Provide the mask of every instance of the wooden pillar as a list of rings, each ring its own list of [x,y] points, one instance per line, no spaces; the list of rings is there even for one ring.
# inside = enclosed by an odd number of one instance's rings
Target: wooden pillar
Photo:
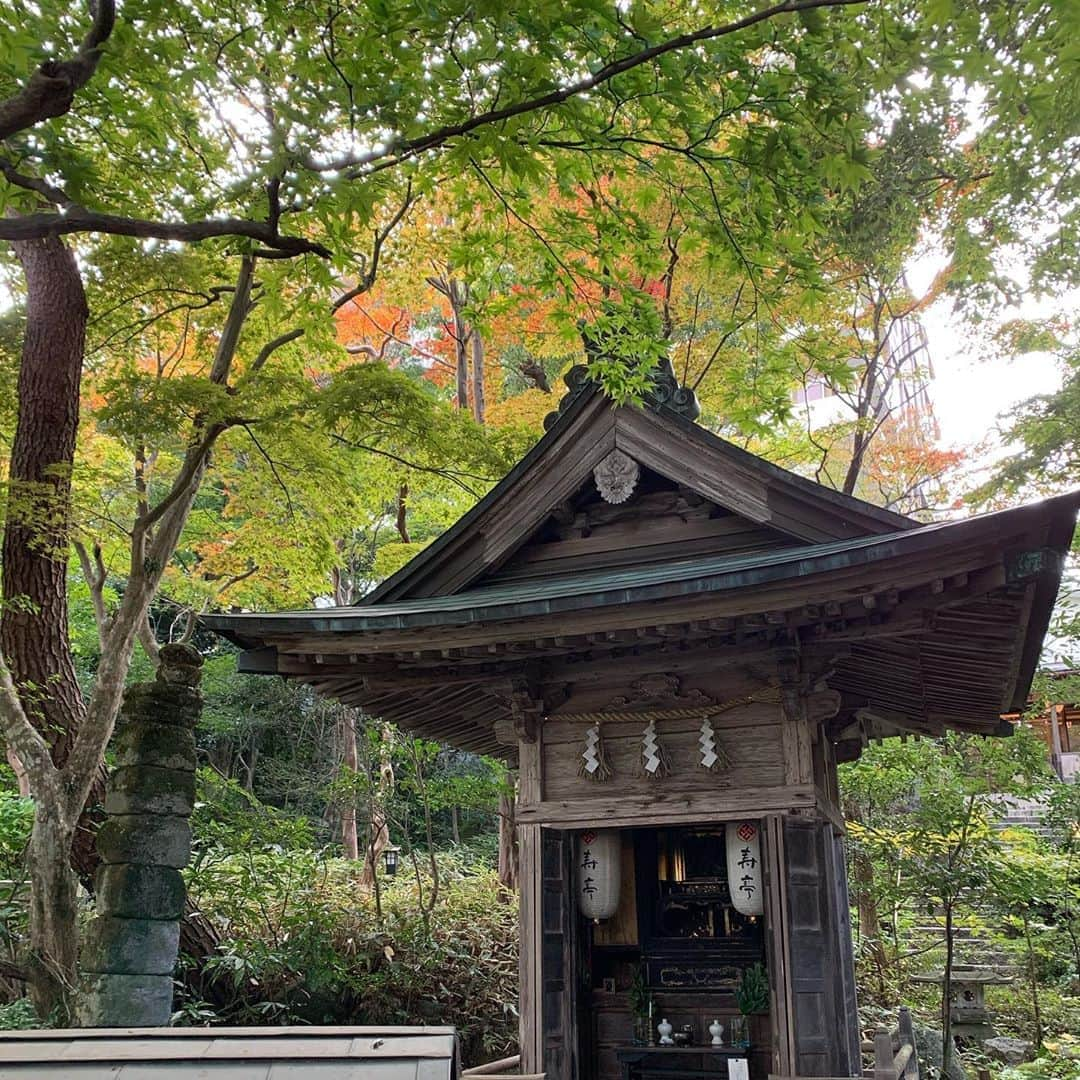
[[[1061,739],[1061,733],[1059,721],[1059,717],[1064,717],[1065,705],[1052,704],[1050,709],[1051,755],[1051,766],[1060,778],[1062,774],[1062,764],[1061,760],[1063,751]]]
[[[543,862],[541,826],[532,824],[517,824],[519,867],[519,1046],[523,1073],[542,1072],[542,944],[543,940],[542,907]],[[540,798],[540,742],[519,740],[519,769],[518,802],[520,806],[534,805]]]
[[[765,900],[770,991],[770,1009],[773,1041],[771,1072],[779,1076],[793,1076],[795,1056],[792,998],[792,982],[788,965],[789,918],[783,820],[780,815],[770,815],[762,821]]]
[[[861,1073],[858,1022],[855,1006],[854,966],[847,901],[846,877],[841,844],[831,823],[821,818],[790,818],[782,822],[787,910],[787,978],[790,983],[791,1030],[794,1076],[856,1076]]]
[[[540,980],[542,997],[540,1012],[542,1070],[548,1080],[577,1080],[579,1041],[577,1007],[580,972],[578,960],[579,918],[571,885],[573,877],[574,833],[565,830],[543,829],[541,835],[543,874],[541,900],[542,943]]]
[[[541,827],[537,825],[518,825],[519,871],[519,950],[519,1044],[523,1073],[542,1072],[541,1027],[542,992],[541,988],[542,910],[541,896],[542,874]]]

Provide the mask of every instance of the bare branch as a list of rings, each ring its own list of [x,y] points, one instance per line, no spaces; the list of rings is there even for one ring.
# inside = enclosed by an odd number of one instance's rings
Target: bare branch
[[[11,162],[0,160],[0,173],[12,184],[38,194],[47,201],[58,206],[66,206],[71,205],[71,200],[62,189],[42,179],[21,173]]]
[[[37,789],[46,784],[54,784],[59,773],[52,759],[48,745],[26,715],[5,659],[0,652],[0,729],[8,746],[14,750]]]
[[[257,450],[266,463],[276,483],[284,496],[290,518],[295,516],[294,508],[289,490],[278,470],[278,465],[260,442],[249,426],[245,424],[242,428],[248,435]]]
[[[490,482],[491,478],[447,467],[431,466],[412,461],[386,449],[366,443],[354,441],[332,432],[330,438],[339,444],[355,450],[371,453],[385,458],[405,467],[409,470],[439,476],[453,483],[469,494],[476,495],[477,491],[466,483],[466,479],[472,479],[483,483]]]
[[[42,63],[20,90],[0,103],[0,142],[46,119],[62,116],[70,110],[75,95],[92,77],[102,54],[102,47],[111,34],[115,23],[115,0],[90,0],[91,25],[74,57],[63,61],[50,60]]]
[[[286,257],[304,254],[313,254],[328,259],[332,253],[323,245],[305,238],[279,235],[272,223],[234,218],[209,219],[195,222],[163,222],[96,212],[73,205],[59,213],[44,212],[0,219],[0,240],[21,241],[80,232],[94,232],[148,239],[194,242],[220,237],[239,236],[254,239]]]
[[[375,231],[371,256],[360,282],[337,298],[331,306],[331,312],[335,313],[342,307],[358,296],[370,290],[375,281],[382,248],[389,237],[403,219],[409,210],[419,199],[412,194],[411,180],[407,185],[405,195],[401,205],[383,228]]]
[[[92,563],[90,553],[80,540],[72,538],[72,544],[78,556],[83,575],[90,593],[100,645],[104,648],[105,640],[109,624],[109,618],[104,599],[104,586],[107,575],[100,546],[96,543],[93,549],[94,559]]]
[[[295,328],[272,339],[261,348],[250,368],[251,373],[259,372],[275,350],[301,337],[305,332],[303,328]]]
[[[227,380],[231,365],[237,349],[242,328],[252,308],[251,295],[254,281],[255,259],[250,255],[245,255],[242,260],[231,305],[220,336],[209,376],[210,382],[223,386]]]
[[[153,665],[157,668],[159,661],[160,646],[157,641],[154,629],[147,612],[146,616],[141,620],[138,626],[138,639],[146,655]]]

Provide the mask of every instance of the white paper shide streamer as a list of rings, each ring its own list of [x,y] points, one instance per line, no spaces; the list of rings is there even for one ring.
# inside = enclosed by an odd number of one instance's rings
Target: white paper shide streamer
[[[580,911],[588,919],[599,921],[611,918],[617,912],[621,886],[621,844],[618,829],[588,829],[579,834],[577,854],[577,891]]]
[[[714,729],[710,718],[706,717],[702,720],[699,739],[700,765],[711,773],[730,768],[730,761],[723,749],[718,746]]]
[[[581,763],[579,767],[579,776],[598,782],[606,781],[610,777],[611,771],[606,759],[600,722],[596,722],[586,730],[584,750],[581,755]]]
[[[664,750],[657,734],[655,720],[651,720],[643,733],[642,740],[642,767],[644,775],[651,779],[658,779],[667,775],[669,768]]]
[[[760,831],[757,823],[749,821],[729,822],[726,826],[725,839],[728,882],[733,907],[743,915],[755,916],[763,914],[763,882],[760,845]]]

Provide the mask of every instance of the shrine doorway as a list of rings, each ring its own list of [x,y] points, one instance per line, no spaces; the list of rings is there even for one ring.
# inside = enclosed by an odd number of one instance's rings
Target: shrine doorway
[[[714,823],[612,830],[601,844],[589,830],[567,835],[574,863],[573,891],[610,889],[610,869],[602,864],[612,850],[619,863],[617,905],[612,916],[596,922],[582,912],[582,896],[576,897],[578,944],[578,1058],[582,1080],[618,1080],[659,1071],[686,1076],[725,1077],[730,1058],[745,1058],[751,1080],[763,1080],[771,1070],[773,1041],[769,1003],[768,929],[763,901],[764,880],[758,823]],[[744,978],[764,995],[746,1016],[739,1011],[739,990]],[[665,1020],[673,1029],[665,1038],[658,1029]],[[749,842],[737,839],[740,824]]]

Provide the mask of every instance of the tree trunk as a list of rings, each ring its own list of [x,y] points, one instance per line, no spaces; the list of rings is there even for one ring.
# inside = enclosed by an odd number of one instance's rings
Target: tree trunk
[[[955,948],[955,937],[953,921],[953,903],[946,898],[944,911],[945,921],[945,955],[942,990],[943,997],[942,1002],[943,1059],[942,1074],[946,1077],[952,1077],[952,1068],[955,1057],[955,1047],[952,1034],[952,1017],[951,1012],[952,982]]]
[[[1040,1002],[1038,988],[1038,978],[1034,952],[1031,935],[1030,920],[1027,910],[1023,910],[1022,917],[1028,965],[1028,975],[1032,1001],[1036,1051],[1041,1051],[1043,1047],[1044,1037]]]
[[[86,711],[70,652],[66,579],[69,551],[71,478],[79,416],[79,396],[88,310],[83,284],[74,256],[57,237],[12,244],[24,272],[27,290],[26,320],[18,382],[18,416],[11,454],[7,514],[2,545],[0,642],[26,715],[44,735],[56,765],[64,764]],[[77,831],[60,816],[61,791],[33,790],[37,805],[30,847],[31,899],[29,918],[31,999],[43,1018],[55,1009],[66,1020],[71,989],[75,986],[77,945],[74,878],[69,865]],[[78,833],[83,856],[91,851],[92,839],[87,829]]]
[[[245,774],[244,787],[246,791],[253,792],[254,788],[254,779],[256,766],[259,753],[259,749],[256,736],[252,734],[249,746],[249,751],[247,760],[245,763]]]
[[[74,995],[77,985],[77,932],[76,877],[70,866],[68,856],[74,839],[72,827],[65,824],[56,810],[54,799],[42,798],[39,792],[29,849],[29,865],[31,888],[29,915],[30,949],[27,966],[28,986],[31,1001],[39,1016],[52,1026],[67,1027],[74,1012]]]
[[[395,525],[401,542],[407,544],[411,542],[407,521],[409,486],[403,482],[399,487],[395,518]]]
[[[9,765],[14,772],[17,785],[20,796],[25,797],[30,795],[30,786],[29,777],[19,757],[11,747],[6,747],[6,757]]]
[[[478,328],[474,325],[471,330],[472,354],[472,404],[473,416],[478,423],[483,424],[485,420],[485,394],[484,390],[485,358],[483,341]]]
[[[447,294],[449,299],[453,316],[453,333],[455,346],[457,398],[457,407],[463,410],[469,408],[469,383],[468,346],[469,330],[462,313],[467,297],[467,290],[456,281],[450,281]]]
[[[378,861],[386,847],[391,843],[386,811],[386,802],[394,789],[395,779],[390,748],[390,730],[384,726],[381,732],[379,757],[378,778],[371,788],[369,832],[365,855],[365,863],[361,880],[363,885],[372,886],[376,883]]]
[[[342,707],[338,731],[341,767],[349,770],[351,775],[355,775],[358,769],[355,711],[350,708]],[[344,858],[356,861],[359,857],[355,796],[351,795],[347,801],[343,802],[341,808],[342,845]]]
[[[0,618],[0,643],[27,714],[49,740],[54,761],[62,766],[85,710],[69,647],[66,580],[69,552],[71,476],[79,418],[79,396],[88,310],[84,289],[74,256],[58,238],[12,244],[23,268],[27,287],[27,312],[18,383],[18,419],[11,451],[7,517],[2,546],[2,594],[5,601]]]
[[[868,945],[872,962],[876,970],[880,995],[884,998],[887,992],[886,979],[887,958],[885,952],[880,920],[874,895],[874,881],[873,864],[867,852],[856,845],[852,845],[851,853],[852,873],[859,923],[860,945],[864,942]],[[844,814],[849,821],[862,822],[861,809],[853,800],[845,800]]]

